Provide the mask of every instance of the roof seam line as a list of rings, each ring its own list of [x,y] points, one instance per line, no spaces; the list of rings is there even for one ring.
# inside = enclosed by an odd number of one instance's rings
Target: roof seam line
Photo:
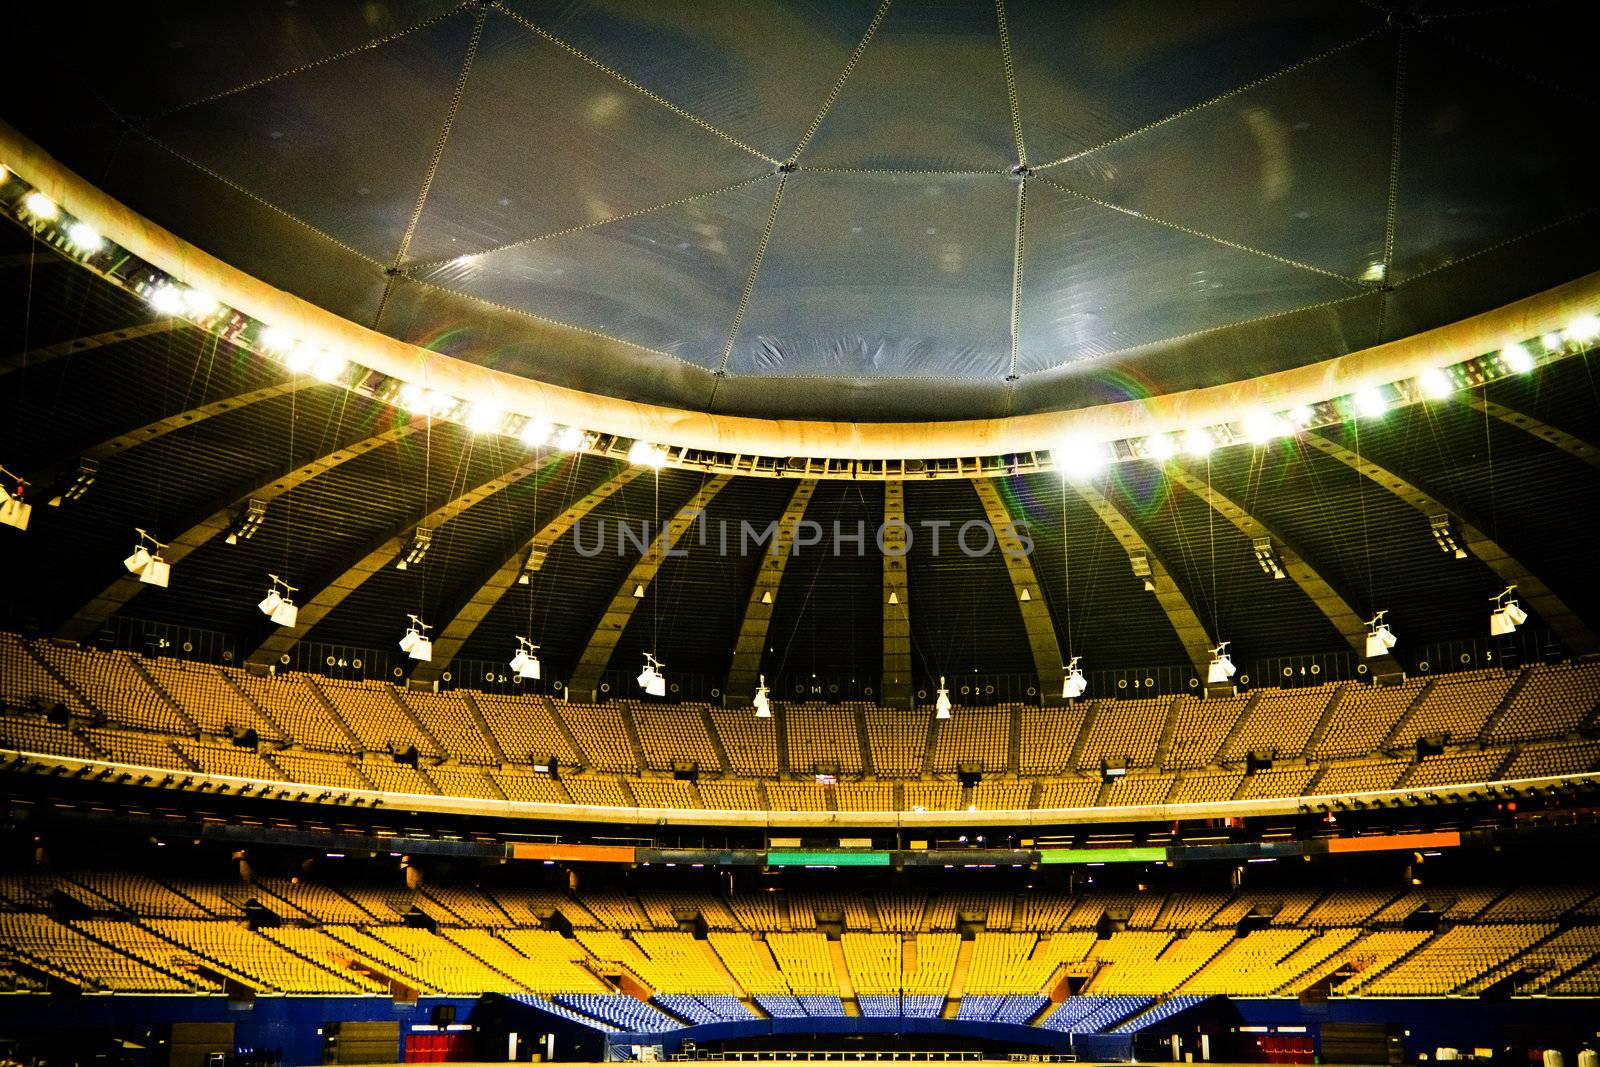
[[[1386,283],[1392,270],[1398,202],[1407,68],[1406,32],[1401,28],[1397,34],[1394,92],[1391,117],[1391,132],[1383,250],[1384,279]]]
[[[1558,227],[1595,215],[1600,209],[1599,204],[1538,226],[1523,233],[1496,242],[1459,257],[1453,258],[1400,280],[1391,283],[1392,288],[1397,289],[1440,271],[1450,268]]]
[[[482,36],[488,13],[487,7],[480,6],[475,9],[473,28],[449,101],[412,213],[398,247],[391,269],[397,269],[404,259],[421,219],[431,187],[435,179],[456,117],[463,99],[466,86]]]
[[[881,0],[873,18],[840,73],[837,77],[805,132],[785,161],[788,165],[793,165],[818,131],[872,40],[891,6],[892,0]]]
[[[717,372],[718,377],[726,373],[737,336],[747,312],[760,271],[774,231],[788,175],[782,175],[775,190],[763,231],[742,291],[740,300],[730,327]],[[709,403],[715,400],[715,382],[712,394]]]
[[[907,168],[838,166],[824,165],[797,165],[795,170],[808,173],[920,176],[932,176],[955,177],[972,176],[976,177],[1007,176],[1010,172],[1005,169],[978,168],[968,169]]]
[[[1118,205],[1072,188],[1046,175],[1036,175],[1039,179],[1065,194],[1126,216],[1160,226],[1236,250],[1268,259],[1281,265],[1311,272],[1352,284],[1359,284],[1358,279],[1327,269],[1279,255],[1272,252],[1225,238],[1157,216]]]
[[[1020,115],[1020,108],[1006,12],[1003,0],[995,0],[995,5],[1002,64],[1006,87],[1009,112],[1018,159],[1018,167],[1026,167],[1028,162]]]
[[[1583,93],[1557,82],[1546,79],[1512,64],[1425,22],[1423,32],[1520,79],[1554,93],[1593,106],[1600,104],[1600,99]]]
[[[371,51],[442,22],[475,5],[477,0],[463,0],[463,2],[445,11],[438,13],[411,26],[285,70],[175,106],[165,111],[143,117],[131,124],[136,126],[172,117],[185,111],[310,71],[322,66]]]
[[[385,269],[385,264],[304,220],[262,196],[158,139],[145,130],[135,129],[136,133],[157,147],[216,181],[345,251],[378,268]]]
[[[1025,218],[1027,180],[1017,182],[1017,196],[1009,328],[1010,357],[1007,381],[1015,380],[1017,376],[1021,310],[1020,305],[1024,263]]]
[[[536,243],[587,231],[634,219],[754,185],[769,180],[771,172],[763,172],[755,177],[687,195],[674,200],[606,218],[520,239],[475,251],[447,257],[406,261],[401,266],[410,269],[435,267],[462,259],[490,255]]]
[[[524,27],[528,32],[590,66],[682,119],[717,137],[732,146],[776,166],[780,165],[780,161],[749,145],[685,108],[671,101],[632,79],[501,3],[495,2],[493,6]]]
[[[1212,97],[1100,143],[1046,163],[1038,164],[1035,169],[1049,168],[1073,162],[1247,92],[1332,57],[1368,41],[1385,31],[1380,26],[1339,45],[1257,78]]]

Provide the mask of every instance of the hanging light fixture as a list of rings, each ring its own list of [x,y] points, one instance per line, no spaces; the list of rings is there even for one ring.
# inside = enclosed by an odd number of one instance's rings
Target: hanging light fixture
[[[400,648],[413,659],[424,662],[431,661],[432,643],[426,632],[431,628],[415,614],[408,614],[411,624],[406,633],[399,643]]]
[[[142,529],[137,529],[138,539],[132,553],[124,561],[125,568],[131,573],[138,575],[141,582],[163,588],[168,587],[171,567],[159,553],[165,546]]]
[[[532,643],[528,637],[517,636],[518,646],[509,663],[510,668],[521,678],[536,681],[541,679],[541,668],[539,660],[535,654],[541,647]]]
[[[663,671],[664,665],[657,660],[653,653],[645,652],[645,664],[636,679],[637,684],[642,688],[647,695],[657,697],[664,697],[666,693],[666,685]]]
[[[1527,614],[1512,595],[1516,587],[1514,583],[1491,599],[1495,606],[1492,610],[1490,618],[1490,636],[1502,636],[1511,634],[1527,620]]]
[[[1081,656],[1074,656],[1066,666],[1066,674],[1063,681],[1062,695],[1064,699],[1075,699],[1083,695],[1087,688],[1087,683],[1084,675],[1079,665],[1081,661]]]
[[[771,718],[772,714],[770,705],[769,690],[765,684],[764,675],[759,675],[759,683],[753,699],[755,718]]]
[[[296,626],[298,609],[291,599],[291,594],[297,589],[288,584],[285,580],[274,574],[269,574],[271,585],[265,598],[258,603],[258,609],[276,624],[285,627]]]
[[[951,718],[952,703],[946,685],[944,676],[941,676],[939,687],[936,694],[935,709],[935,719],[947,719]]]
[[[1387,654],[1397,643],[1397,639],[1384,619],[1387,610],[1377,612],[1372,619],[1367,621],[1368,631],[1365,644],[1365,654],[1367,658],[1374,658]]]
[[[1236,674],[1236,668],[1226,651],[1230,642],[1224,641],[1210,650],[1212,659],[1208,667],[1207,684],[1222,684],[1227,682]]]

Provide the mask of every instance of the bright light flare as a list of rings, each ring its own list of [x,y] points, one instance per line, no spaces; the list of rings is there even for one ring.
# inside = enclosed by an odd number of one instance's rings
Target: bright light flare
[[[1442,369],[1435,368],[1426,371],[1418,377],[1418,381],[1421,389],[1426,396],[1435,399],[1443,399],[1452,395],[1456,391],[1456,386],[1450,375]]]
[[[1516,373],[1525,373],[1532,370],[1535,364],[1534,358],[1522,344],[1513,344],[1508,346],[1501,351],[1501,359],[1508,369]]]
[[[1368,388],[1359,391],[1352,396],[1352,402],[1356,413],[1363,417],[1375,417],[1383,415],[1388,409],[1389,401],[1383,392],[1377,388]]]
[[[1149,458],[1159,461],[1166,461],[1176,456],[1179,450],[1176,442],[1170,434],[1158,434],[1147,438],[1144,443],[1144,449]]]
[[[1257,412],[1246,416],[1242,422],[1242,428],[1247,439],[1254,444],[1265,444],[1277,438],[1285,436],[1292,432],[1292,428],[1283,417],[1275,414]]]
[[[55,218],[59,212],[58,206],[48,197],[37,191],[30,191],[23,199],[23,206],[33,217],[43,220],[47,220]]]
[[[1215,440],[1209,432],[1203,428],[1194,428],[1185,432],[1182,443],[1183,451],[1187,454],[1197,457],[1204,457],[1209,456],[1216,446]]]
[[[343,377],[349,367],[348,363],[343,357],[330,353],[322,353],[318,359],[313,370],[314,376],[323,381],[331,383]]]
[[[468,429],[476,433],[487,433],[497,431],[503,423],[504,413],[491,405],[475,404],[466,412],[464,422]]]
[[[1095,477],[1107,466],[1110,457],[1106,446],[1101,442],[1083,438],[1068,438],[1051,450],[1052,459],[1063,478],[1074,481],[1083,481]]]
[[[67,238],[72,245],[82,253],[88,255],[100,251],[104,244],[104,240],[98,232],[84,222],[74,222],[67,230]]]
[[[182,292],[176,285],[168,284],[161,284],[152,289],[147,299],[153,308],[164,315],[179,315],[185,310],[185,303]]]
[[[651,467],[658,470],[665,465],[667,456],[664,448],[645,441],[641,440],[634,442],[629,451],[629,461],[634,464]]]
[[[1586,345],[1600,336],[1600,318],[1592,315],[1584,315],[1574,320],[1569,326],[1566,331],[1567,336],[1572,340]]]
[[[290,371],[297,374],[309,371],[317,363],[317,350],[308,344],[302,343],[297,345],[288,352],[285,358],[285,364]]]
[[[289,351],[296,343],[294,336],[288,331],[278,327],[268,327],[262,331],[259,340],[260,345],[269,352],[282,353]]]

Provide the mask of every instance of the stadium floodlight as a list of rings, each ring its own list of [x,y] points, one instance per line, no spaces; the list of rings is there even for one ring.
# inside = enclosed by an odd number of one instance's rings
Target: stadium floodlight
[[[1160,462],[1171,459],[1177,455],[1179,450],[1178,445],[1171,434],[1154,434],[1144,440],[1143,450],[1147,458]]]
[[[642,440],[636,440],[629,449],[628,457],[630,462],[636,465],[646,466],[659,470],[665,465],[667,458],[667,452],[665,448]]]
[[[420,564],[426,556],[431,545],[432,529],[427,527],[419,526],[413,533],[412,542],[395,565],[395,569],[405,571],[413,564]]]
[[[577,451],[583,449],[586,444],[586,434],[579,427],[569,426],[561,431],[556,439],[556,446],[565,451]]]
[[[1264,412],[1255,412],[1246,416],[1242,421],[1242,427],[1245,437],[1253,444],[1265,444],[1277,438],[1292,435],[1294,427],[1283,416]]]
[[[490,404],[478,403],[472,405],[465,414],[464,421],[468,429],[475,433],[485,433],[497,431],[503,423],[505,416],[499,409]]]
[[[666,695],[666,685],[663,671],[665,666],[651,652],[646,652],[644,665],[636,679],[636,682],[648,696],[662,697]]]
[[[276,624],[285,627],[296,626],[298,609],[291,599],[291,594],[297,589],[275,574],[269,574],[271,585],[265,598],[258,603],[258,608]]]
[[[935,719],[950,719],[952,704],[944,676],[941,676],[939,687],[936,694],[935,709]]]
[[[4,476],[6,480],[14,484],[14,490],[10,487],[0,484],[0,524],[23,530],[27,530],[32,508],[24,499],[26,482],[21,478],[0,467],[0,476]]]
[[[1142,553],[1131,554],[1129,559],[1133,574],[1142,580],[1143,591],[1154,592],[1156,588],[1153,571],[1147,556]]]
[[[250,540],[260,528],[264,521],[266,513],[266,502],[254,499],[250,499],[244,510],[236,515],[231,524],[225,539],[227,545],[237,545],[241,540]]]
[[[1510,344],[1500,352],[1502,362],[1509,371],[1517,373],[1524,373],[1532,370],[1535,364],[1535,360],[1529,351],[1522,344]]]
[[[1511,634],[1521,625],[1527,621],[1528,616],[1517,601],[1512,595],[1516,587],[1513,583],[1490,600],[1494,603],[1490,618],[1490,636],[1503,636]]]
[[[1196,427],[1185,432],[1182,438],[1182,448],[1185,453],[1198,458],[1204,458],[1212,452],[1216,445],[1216,439],[1204,428]]]
[[[1252,539],[1252,546],[1255,557],[1263,572],[1271,576],[1275,579],[1282,579],[1286,577],[1286,573],[1276,555],[1272,541],[1270,537],[1257,537]]]
[[[104,246],[104,240],[99,233],[87,224],[80,221],[71,224],[66,231],[69,242],[81,253],[85,255],[90,255],[99,251]]]
[[[538,418],[529,418],[523,425],[520,431],[520,436],[524,443],[530,446],[536,447],[548,444],[553,434],[553,428],[549,422]]]
[[[163,588],[168,588],[171,566],[163,559],[159,552],[166,546],[142,529],[137,529],[138,538],[133,551],[124,561],[125,568],[131,573],[138,575],[141,582]]]
[[[411,623],[398,646],[412,659],[424,662],[431,661],[432,645],[431,639],[427,635],[427,631],[432,628],[415,614],[408,614]]]
[[[1073,437],[1062,441],[1051,449],[1051,457],[1063,479],[1071,481],[1087,481],[1099,474],[1109,462],[1110,454],[1105,443],[1082,437]]]
[[[1418,377],[1418,382],[1423,392],[1429,397],[1435,399],[1443,399],[1452,395],[1455,391],[1455,382],[1448,373],[1442,369],[1434,368],[1424,372]]]
[[[759,675],[759,683],[753,699],[755,718],[771,718],[772,714],[770,705],[769,690],[765,684],[764,675]]]
[[[1440,549],[1456,559],[1466,559],[1467,553],[1456,539],[1450,517],[1447,513],[1429,515],[1430,531]]]
[[[1397,643],[1397,639],[1384,619],[1387,612],[1383,610],[1376,613],[1373,618],[1367,621],[1368,631],[1365,641],[1365,654],[1367,658],[1374,658],[1387,654]]]
[[[1565,332],[1570,339],[1586,346],[1600,336],[1600,319],[1593,315],[1584,315],[1574,319]]]
[[[1230,642],[1224,641],[1210,650],[1213,658],[1208,666],[1207,684],[1222,684],[1230,680],[1236,674],[1236,668],[1226,651]]]
[[[1074,656],[1065,668],[1067,672],[1064,678],[1062,695],[1064,699],[1075,699],[1079,697],[1086,691],[1087,683],[1084,675],[1079,665],[1081,661],[1081,656]]]
[[[26,211],[35,218],[42,220],[52,220],[59,214],[59,209],[55,202],[41,192],[36,190],[30,192],[23,197],[22,204]]]
[[[1377,417],[1382,415],[1389,409],[1389,401],[1382,389],[1375,387],[1369,387],[1356,392],[1351,399],[1355,411],[1359,416],[1368,417]]]
[[[527,637],[517,636],[518,646],[508,665],[522,679],[536,681],[541,679],[541,664],[535,653],[539,650],[540,646],[531,642]]]

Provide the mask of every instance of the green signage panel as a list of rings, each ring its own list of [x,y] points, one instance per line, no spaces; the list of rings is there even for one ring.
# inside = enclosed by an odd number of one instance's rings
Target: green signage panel
[[[767,864],[776,866],[891,866],[891,853],[886,851],[772,851],[767,853]]]
[[[1041,849],[1040,854],[1041,862],[1045,864],[1073,863],[1077,864],[1100,863],[1163,862],[1167,857],[1166,847],[1134,848]]]

